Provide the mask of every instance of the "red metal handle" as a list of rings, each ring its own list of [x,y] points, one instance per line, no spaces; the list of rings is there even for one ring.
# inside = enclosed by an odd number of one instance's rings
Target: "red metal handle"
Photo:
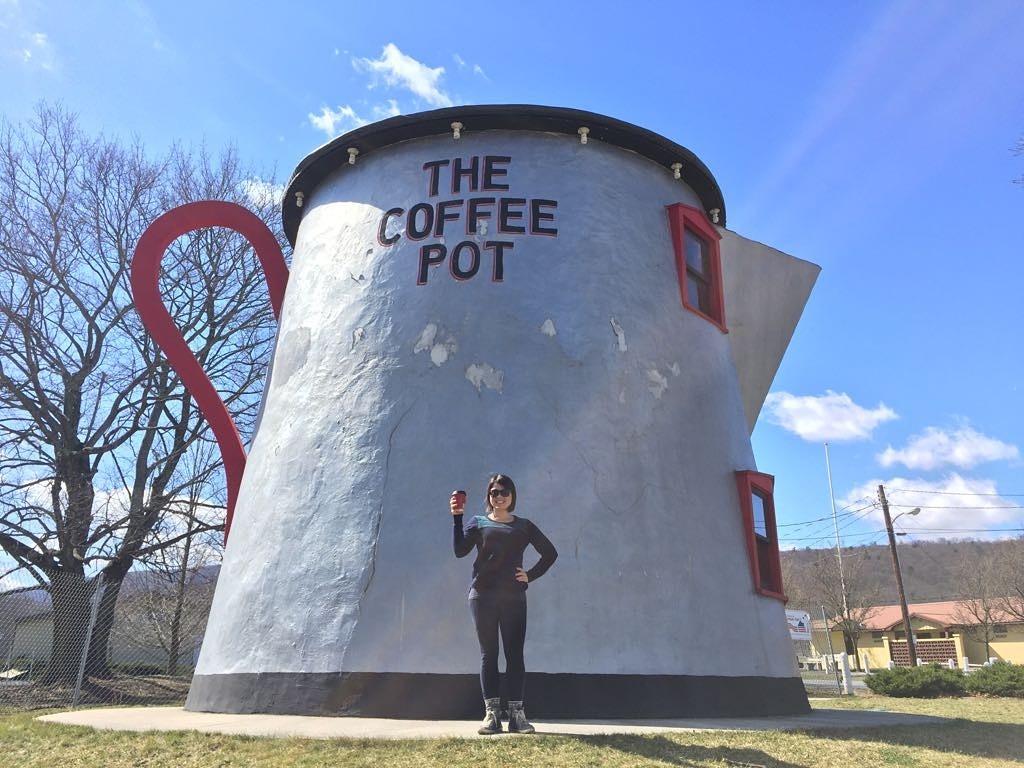
[[[222,201],[201,201],[183,205],[163,214],[150,225],[139,240],[131,264],[131,285],[136,309],[144,325],[181,379],[211,427],[222,453],[226,477],[228,498],[225,526],[226,543],[246,460],[246,453],[240,436],[227,408],[188,346],[165,306],[158,287],[160,264],[166,250],[175,239],[193,230],[209,227],[227,227],[244,236],[254,248],[263,268],[274,316],[279,319],[288,277],[288,269],[279,245],[273,234],[257,216],[240,205]]]

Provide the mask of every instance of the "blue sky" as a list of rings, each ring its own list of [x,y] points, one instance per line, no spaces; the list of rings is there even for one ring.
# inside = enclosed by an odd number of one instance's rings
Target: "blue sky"
[[[895,514],[920,505],[921,513],[897,521],[910,539],[1018,536],[1024,529],[1024,344],[1020,341],[1024,245],[1024,156],[1013,152],[1024,135],[1024,5],[1017,0],[977,2],[693,3],[346,3],[74,2],[0,1],[0,110],[10,122],[26,120],[37,100],[62,101],[88,130],[139,138],[155,152],[174,142],[217,149],[233,143],[265,180],[283,182],[303,156],[340,132],[388,115],[464,103],[536,103],[596,111],[651,129],[691,149],[707,164],[723,189],[732,230],[822,266],[822,272],[753,436],[759,468],[777,476],[776,502],[783,546],[834,546],[823,443],[828,440],[843,545],[885,540],[874,489],[884,482]]]

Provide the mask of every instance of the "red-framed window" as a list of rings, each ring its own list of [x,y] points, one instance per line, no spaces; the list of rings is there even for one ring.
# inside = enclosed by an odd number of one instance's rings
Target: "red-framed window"
[[[721,236],[702,211],[694,207],[680,203],[667,206],[682,303],[685,308],[710,321],[723,332],[727,332],[725,314],[719,246]]]
[[[774,476],[750,470],[742,470],[735,473],[754,588],[760,594],[786,601],[782,581],[774,502]]]

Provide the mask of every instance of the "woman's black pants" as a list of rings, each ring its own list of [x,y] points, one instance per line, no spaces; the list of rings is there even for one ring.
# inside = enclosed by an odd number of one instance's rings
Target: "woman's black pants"
[[[469,601],[481,651],[481,686],[484,699],[500,697],[498,664],[499,632],[506,662],[506,693],[509,701],[523,700],[525,672],[524,647],[527,622],[527,605],[525,592],[508,592],[482,593],[473,597]]]

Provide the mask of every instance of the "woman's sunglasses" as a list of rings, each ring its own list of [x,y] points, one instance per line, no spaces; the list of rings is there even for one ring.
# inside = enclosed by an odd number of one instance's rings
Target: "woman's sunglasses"
[[[498,488],[489,490],[489,495],[491,498],[504,497],[509,497],[511,494],[511,490],[504,488]]]

